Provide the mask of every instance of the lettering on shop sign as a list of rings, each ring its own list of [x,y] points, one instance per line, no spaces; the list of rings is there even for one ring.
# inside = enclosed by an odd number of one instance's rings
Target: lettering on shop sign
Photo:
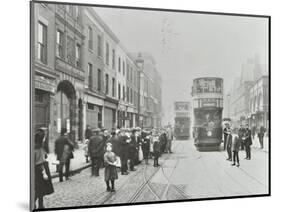
[[[55,91],[55,90],[54,86],[43,82],[37,81],[35,81],[35,88],[36,88],[50,92],[54,93]]]
[[[202,101],[202,106],[205,107],[216,107],[217,105],[217,99],[216,99],[206,98],[208,99],[204,99],[200,100]]]

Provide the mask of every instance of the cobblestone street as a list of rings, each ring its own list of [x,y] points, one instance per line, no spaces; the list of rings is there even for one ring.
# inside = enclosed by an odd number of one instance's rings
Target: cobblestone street
[[[143,163],[137,166],[137,171],[131,173],[125,176],[119,174],[119,178],[116,182],[116,193],[110,193],[106,192],[106,186],[104,182],[103,169],[101,170],[100,177],[91,177],[89,168],[71,177],[71,180],[59,184],[58,179],[54,179],[55,194],[45,197],[46,207],[66,207],[88,205],[110,204],[140,202],[182,199],[189,199],[243,195],[265,194],[268,193],[268,153],[261,150],[252,148],[252,160],[244,160],[245,151],[240,151],[240,167],[232,167],[230,162],[226,161],[226,152],[218,151],[199,152],[195,148],[191,139],[187,141],[175,141],[173,144],[173,154],[163,154],[160,160],[161,167],[157,168],[150,165],[146,166]]]

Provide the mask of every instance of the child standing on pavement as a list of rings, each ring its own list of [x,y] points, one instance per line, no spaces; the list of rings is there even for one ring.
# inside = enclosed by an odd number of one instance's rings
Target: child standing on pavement
[[[119,178],[118,177],[116,166],[117,164],[117,160],[116,156],[114,152],[112,152],[112,144],[110,143],[108,143],[106,147],[106,153],[104,154],[105,170],[104,172],[106,185],[107,187],[107,191],[110,192],[115,192],[114,181]],[[111,184],[111,189],[110,186],[110,182]]]

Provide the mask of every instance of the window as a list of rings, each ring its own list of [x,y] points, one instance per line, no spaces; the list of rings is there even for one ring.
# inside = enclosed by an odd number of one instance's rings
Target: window
[[[105,90],[106,88],[105,93],[108,94],[109,92],[109,76],[107,73],[106,75],[105,79],[106,77],[105,81],[106,85],[105,83]]]
[[[89,49],[93,50],[93,31],[91,27],[89,25],[88,32],[88,47]]]
[[[76,67],[80,68],[81,66],[81,48],[80,44],[76,44],[75,55]]]
[[[123,100],[124,102],[126,97],[125,92],[125,86],[123,86]]]
[[[129,65],[127,63],[127,69],[126,74],[127,76],[126,77],[129,82]]]
[[[115,51],[116,50],[112,49],[112,69],[115,69]]]
[[[62,58],[63,58],[63,31],[62,33],[59,29],[57,32],[56,43],[57,44],[56,47],[56,55]]]
[[[129,87],[127,87],[127,102],[129,102],[129,98],[130,96],[129,91],[130,93]]]
[[[43,103],[44,101],[44,94],[45,93],[41,92],[41,90],[35,90],[35,102]]]
[[[136,104],[137,99],[136,92],[137,91],[134,91],[133,94],[133,100],[135,106]]]
[[[88,110],[95,110],[95,108],[94,104],[88,103],[87,102],[87,106]]]
[[[109,65],[109,45],[110,44],[106,43],[106,64]]]
[[[67,62],[73,65],[74,65],[74,60],[75,62],[74,57],[74,40],[70,37],[68,37],[67,40]]]
[[[100,69],[98,69],[98,91],[101,91],[102,79],[102,74]]]
[[[115,79],[113,76],[112,81],[112,97],[115,97]]]
[[[76,20],[78,20],[80,16],[80,13],[79,6],[75,6],[75,10]]]
[[[98,56],[100,56],[101,58],[102,54],[102,38],[99,34],[98,37]]]
[[[118,57],[118,72],[121,72],[121,59],[122,58]]]
[[[92,65],[90,62],[88,65],[88,86],[91,91],[93,88],[93,70]]]
[[[43,24],[40,22],[39,21],[38,28],[38,59],[42,62],[46,64],[47,62],[47,27]]]
[[[67,13],[72,17],[74,17],[74,10],[73,6],[69,5],[67,5],[66,8]]]
[[[119,82],[118,84],[118,100],[122,99],[121,98],[121,86]]]
[[[130,102],[133,103],[133,92],[131,87],[130,92]]]
[[[125,62],[123,60],[123,74],[125,77]]]
[[[132,83],[133,79],[133,70],[131,66],[130,71],[130,80]]]

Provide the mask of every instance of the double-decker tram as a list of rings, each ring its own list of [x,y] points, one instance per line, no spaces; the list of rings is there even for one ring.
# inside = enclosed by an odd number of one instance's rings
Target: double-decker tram
[[[206,77],[202,78],[197,78],[193,80],[192,92],[193,104],[193,130],[194,144],[198,149],[206,147],[212,147],[219,148],[222,141],[222,122],[223,100],[223,79],[214,77]]]
[[[179,140],[184,139],[188,139],[190,136],[190,102],[181,101],[179,102],[175,102],[175,106],[174,111],[175,111],[174,128],[174,136]]]

